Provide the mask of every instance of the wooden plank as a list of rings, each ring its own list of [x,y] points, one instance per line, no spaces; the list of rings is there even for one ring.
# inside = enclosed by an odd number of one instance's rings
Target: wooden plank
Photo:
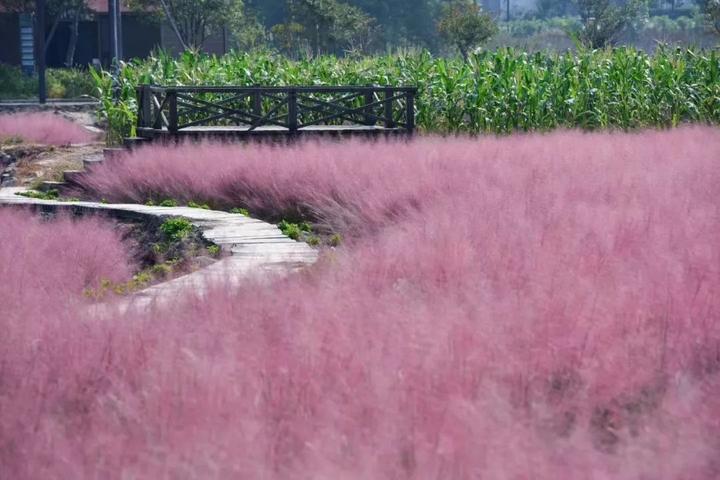
[[[249,93],[259,92],[287,93],[290,89],[294,89],[297,93],[325,93],[370,92],[381,92],[388,88],[396,92],[402,92],[417,91],[417,87],[375,86],[289,86],[284,87],[272,86],[253,87],[235,86],[178,86],[171,88],[175,91],[185,93],[221,93],[226,92]],[[152,89],[159,92],[165,91],[165,87],[153,86]]]
[[[246,126],[205,126],[188,127],[179,129],[177,133],[238,133],[247,132],[249,133],[256,132],[260,133],[265,132],[289,132],[289,128],[274,126],[265,126],[252,129]],[[310,126],[299,129],[300,131],[319,132],[328,131],[326,132],[339,131],[374,131],[397,130],[403,129],[387,129],[381,126],[349,125],[317,125],[315,126]]]

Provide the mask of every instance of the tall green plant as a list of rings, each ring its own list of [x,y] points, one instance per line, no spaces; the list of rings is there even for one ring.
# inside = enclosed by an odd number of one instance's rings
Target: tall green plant
[[[503,133],[559,128],[617,128],[668,127],[684,122],[720,123],[720,52],[661,48],[653,55],[629,48],[611,50],[584,50],[574,53],[552,54],[503,50],[469,55],[467,63],[459,59],[435,58],[425,52],[400,55],[342,59],[326,56],[295,61],[269,53],[235,53],[220,57],[186,53],[177,60],[161,53],[123,66],[119,80],[120,99],[117,104],[112,102],[110,74],[96,71],[94,77],[102,104],[101,112],[109,121],[112,140],[132,132],[136,111],[135,86],[142,83],[169,85],[416,85],[420,88],[417,103],[417,125],[422,131],[441,133]]]

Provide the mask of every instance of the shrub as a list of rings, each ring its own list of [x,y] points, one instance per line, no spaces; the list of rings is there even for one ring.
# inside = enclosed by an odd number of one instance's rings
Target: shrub
[[[46,75],[48,98],[78,98],[84,96],[94,96],[96,92],[94,83],[88,71],[73,69],[48,69]],[[37,97],[38,92],[37,77],[25,75],[20,68],[0,63],[0,99],[19,99],[31,97]]]
[[[306,222],[296,223],[290,222],[286,220],[282,220],[278,225],[283,234],[294,240],[300,240],[301,235],[304,233],[310,233],[312,230],[310,225]]]
[[[59,191],[56,189],[51,189],[45,192],[39,191],[35,191],[33,190],[21,192],[16,193],[16,195],[25,197],[29,198],[45,200],[57,200],[59,197]]]
[[[238,214],[245,216],[250,216],[250,214],[248,210],[244,208],[239,208],[235,207],[230,210],[231,213]]]
[[[193,227],[189,221],[183,218],[170,218],[172,219],[165,220],[160,227],[161,232],[171,241],[178,241],[184,238],[192,231]]]

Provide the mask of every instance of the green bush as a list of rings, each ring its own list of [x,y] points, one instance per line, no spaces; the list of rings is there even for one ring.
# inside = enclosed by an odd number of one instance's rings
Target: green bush
[[[124,66],[120,78],[120,102],[104,101],[101,108],[117,135],[131,133],[136,111],[135,88],[138,84],[179,85],[203,84],[214,85],[417,85],[420,90],[416,105],[418,127],[425,132],[450,133],[502,133],[560,128],[617,128],[668,127],[684,122],[717,123],[720,119],[720,51],[660,48],[653,56],[629,47],[561,53],[528,53],[507,49],[470,55],[470,60],[435,58],[428,53],[358,58],[320,57],[297,61],[266,53],[235,53],[220,57],[186,53],[176,60],[162,54]],[[99,72],[97,85],[105,99],[111,99],[109,72]]]
[[[92,96],[96,93],[95,83],[88,71],[76,69],[48,69],[46,74],[47,92],[49,98],[76,98],[84,96]],[[20,68],[0,63],[0,99],[19,99],[37,97],[38,92],[37,77],[25,75]]]
[[[283,234],[294,240],[299,240],[303,234],[310,234],[312,231],[311,225],[306,222],[296,223],[290,222],[286,220],[282,220],[278,225],[278,227]]]
[[[37,95],[37,83],[35,78],[23,74],[20,68],[10,66],[0,63],[0,98],[22,98],[30,96]]]
[[[171,241],[178,241],[188,236],[192,230],[192,224],[188,220],[181,218],[174,218],[164,221],[160,227],[160,229],[167,239]]]

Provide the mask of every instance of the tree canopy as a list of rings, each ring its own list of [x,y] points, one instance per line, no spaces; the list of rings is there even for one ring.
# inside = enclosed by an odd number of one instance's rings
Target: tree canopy
[[[438,29],[442,37],[458,48],[464,59],[467,59],[470,50],[480,45],[494,35],[498,29],[492,17],[486,13],[473,1],[465,0],[455,0],[444,6],[442,16],[438,24]]]

